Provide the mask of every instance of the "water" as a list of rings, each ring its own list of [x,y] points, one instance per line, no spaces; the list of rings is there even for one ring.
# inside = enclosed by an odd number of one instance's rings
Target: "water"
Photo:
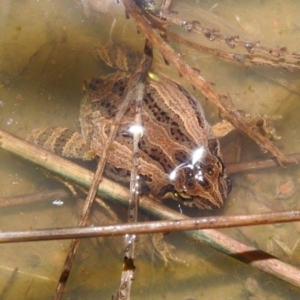
[[[2,1],[0,5],[0,128],[24,138],[31,129],[52,125],[65,126],[79,131],[78,116],[84,78],[104,75],[109,70],[104,64],[97,62],[93,54],[93,48],[100,41],[119,40],[139,49],[143,48],[143,36],[137,34],[134,22],[125,19],[122,6],[110,1],[103,9],[108,11],[104,14],[97,14],[77,1]],[[142,248],[136,262],[137,270],[131,299],[253,299],[257,298],[282,299],[296,298],[298,288],[250,267],[213,249],[209,246],[196,243],[179,234],[170,234],[165,239],[176,247],[174,254],[188,262],[189,266],[173,262],[165,269],[163,261],[156,257],[151,243],[139,241],[136,248]],[[174,43],[176,50],[185,55],[185,60],[201,70],[201,75],[214,84],[217,91],[224,94],[229,93],[235,106],[250,113],[282,114],[283,118],[275,123],[278,133],[283,138],[275,143],[286,153],[299,152],[299,72],[290,73],[284,70],[265,67],[246,67],[221,60]],[[197,19],[230,34],[238,34],[269,47],[286,47],[291,51],[299,52],[300,20],[298,14],[300,4],[294,1],[252,1],[248,3],[228,0],[223,2],[202,1],[176,1],[174,7],[185,18],[191,20]],[[7,294],[7,299],[51,299],[70,241],[5,244],[0,245],[0,292],[14,269],[18,267],[19,271]],[[298,167],[288,167],[243,174],[233,176],[233,190],[224,208],[207,214],[247,214],[284,209],[299,209],[297,201],[300,174]],[[122,263],[122,239],[111,238],[108,244],[107,239],[97,240],[83,240],[63,299],[109,299],[119,286]],[[24,230],[77,225],[77,209],[73,199],[67,199],[62,206],[54,205],[50,202],[3,209],[0,213],[1,230]],[[254,245],[293,265],[299,265],[298,223],[281,225],[241,228],[222,231],[247,244]],[[61,186],[45,178],[37,167],[1,150],[0,155],[1,197],[41,191]],[[235,160],[236,140],[240,138],[236,132],[221,141],[226,162]],[[245,137],[241,137],[242,161],[264,156],[259,149]],[[199,93],[194,92],[202,102],[208,119],[213,122],[218,119],[218,112]],[[154,67],[172,75],[175,80],[180,80],[176,72],[162,63],[161,57],[157,53]],[[280,197],[280,193],[288,193],[284,188],[285,181],[294,183],[295,193],[291,193],[290,197]],[[199,42],[209,46],[234,51],[216,42],[210,42],[198,37]],[[198,216],[206,214],[199,211],[192,212],[183,207],[183,212]],[[125,211],[120,210],[119,215],[125,219]],[[253,280],[259,281],[260,286],[255,287]],[[207,11],[216,15],[207,18]],[[93,214],[100,215],[97,209]]]

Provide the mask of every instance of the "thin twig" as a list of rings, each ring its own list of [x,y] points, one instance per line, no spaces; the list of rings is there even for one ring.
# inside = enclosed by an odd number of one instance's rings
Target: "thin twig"
[[[277,162],[276,158],[272,157],[260,160],[255,160],[250,162],[236,163],[230,163],[226,164],[226,172],[229,174],[240,173],[238,172],[252,171],[274,167],[278,166],[278,162]],[[292,164],[296,163],[300,163],[300,153],[295,153],[293,154],[288,154],[287,156],[291,158],[291,162]]]
[[[26,231],[22,231],[0,232],[0,243],[26,242],[39,241],[43,240],[47,241],[51,240],[98,237],[106,237],[143,234],[185,231],[209,229],[238,227],[247,226],[253,226],[266,224],[285,223],[300,221],[300,210],[295,210],[291,211],[284,211],[247,215],[219,216],[195,218],[189,218],[167,221],[155,221],[117,224],[100,226],[76,227],[51,229],[42,229]]]
[[[179,19],[170,9],[170,4],[162,8],[160,12],[152,11],[152,13],[167,22],[184,28],[189,32],[192,31],[197,33],[205,37],[210,41],[218,41],[224,43],[231,48],[237,47],[241,47],[245,49],[249,54],[253,54],[255,51],[263,53],[268,55],[272,55],[273,57],[288,58],[295,60],[295,64],[299,63],[300,53],[290,52],[284,47],[276,49],[271,48],[267,47],[261,45],[259,41],[255,42],[241,40],[238,35],[230,36],[223,34],[217,29],[206,28],[201,26],[200,22],[196,21],[188,21]],[[214,16],[211,12],[203,11],[202,14],[210,14],[207,18],[211,18]]]
[[[146,39],[144,53],[144,57],[136,73],[141,75],[136,83],[138,85],[134,87],[136,89],[135,104],[135,121],[131,128],[133,128],[133,141],[132,164],[130,186],[130,194],[128,206],[127,221],[130,224],[137,222],[138,214],[138,208],[140,195],[139,194],[139,184],[140,186],[139,171],[140,168],[138,159],[139,155],[139,148],[138,144],[142,135],[142,104],[144,96],[145,86],[145,79],[152,62],[152,48]],[[126,233],[125,240],[126,245],[125,247],[120,287],[113,299],[128,300],[130,299],[130,294],[132,282],[134,278],[135,269],[134,262],[134,255],[136,235],[134,234]],[[133,88],[133,86],[129,86],[128,88]]]
[[[290,71],[296,70],[300,70],[299,62],[292,62],[286,61],[281,58],[276,58],[275,59],[273,55],[272,58],[266,57],[259,55],[250,54],[230,53],[218,49],[207,47],[184,38],[170,30],[167,29],[165,25],[160,22],[151,15],[146,13],[145,16],[150,23],[153,28],[159,29],[164,37],[170,37],[180,43],[193,48],[198,51],[208,53],[220,58],[224,59],[228,61],[232,61],[240,63],[245,66],[256,65],[266,65],[272,67],[278,68],[282,67]]]
[[[183,38],[176,34],[170,31],[165,34],[171,37],[178,42],[184,44],[202,52],[205,52],[221,58],[230,61],[234,61],[243,64],[244,66],[257,65],[261,65],[259,66],[265,65],[271,67],[280,68],[284,68],[290,71],[296,70],[300,70],[300,65],[296,63],[288,62],[281,59],[273,59],[257,55],[244,54],[230,53],[201,45]]]
[[[2,300],[6,298],[6,295],[5,295],[11,286],[12,284],[15,279],[18,272],[18,268],[16,266],[15,268],[10,276],[3,289],[0,295],[0,300]]]
[[[78,225],[80,227],[87,225],[88,218],[98,187],[100,183],[103,172],[108,156],[109,148],[115,136],[118,129],[118,125],[113,125],[107,142],[103,150],[102,158],[99,163],[96,171],[93,178],[83,209]],[[60,276],[56,291],[53,299],[57,300],[61,299],[64,289],[68,279],[79,244],[79,239],[74,239],[71,243],[64,265],[63,270]],[[118,113],[123,112],[121,109]],[[116,119],[120,118],[120,116],[117,116]],[[119,124],[117,120],[115,124]]]
[[[88,218],[93,201],[97,192],[108,157],[111,145],[117,133],[120,124],[122,119],[130,104],[137,94],[137,88],[138,84],[141,79],[144,75],[139,69],[139,72],[135,73],[130,77],[128,85],[122,97],[122,102],[112,124],[109,136],[104,146],[102,154],[96,171],[87,197],[85,202],[80,220],[78,224],[79,227],[87,225]],[[54,300],[59,300],[61,297],[65,286],[68,279],[79,244],[79,240],[72,240],[64,265],[63,270],[60,276],[59,282],[55,293]],[[148,69],[147,62],[141,66]]]

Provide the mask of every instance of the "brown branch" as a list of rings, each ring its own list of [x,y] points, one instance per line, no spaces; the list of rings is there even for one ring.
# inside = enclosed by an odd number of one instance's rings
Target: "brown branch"
[[[62,200],[63,199],[68,198],[72,195],[71,194],[62,189],[56,189],[58,190],[45,191],[41,192],[22,195],[13,196],[9,197],[4,197],[0,198],[0,208],[9,207],[18,205],[22,205],[37,202],[44,201],[48,201],[56,199]]]
[[[116,136],[120,123],[128,108],[133,99],[135,99],[139,91],[137,87],[140,81],[144,79],[146,73],[149,67],[149,63],[147,59],[144,59],[140,65],[140,69],[136,72],[130,77],[128,85],[122,97],[122,102],[112,124],[109,136],[103,149],[102,155],[93,178],[93,180],[83,208],[82,214],[78,224],[79,227],[84,226],[87,224],[89,213],[99,186],[102,176],[108,157],[111,145]],[[63,270],[60,276],[59,281],[54,297],[55,300],[61,299],[63,292],[71,270],[73,263],[79,244],[79,240],[75,239],[76,240],[72,240],[64,265]]]
[[[7,300],[7,293],[15,280],[18,273],[18,269],[16,266],[15,268],[10,276],[3,289],[0,295],[0,300],[2,300],[6,298]]]
[[[170,9],[170,5],[158,12],[156,11],[152,11],[153,15],[162,19],[172,24],[185,28],[188,32],[192,31],[197,33],[205,37],[210,41],[218,41],[224,43],[231,48],[240,47],[244,48],[249,54],[254,54],[255,51],[270,55],[274,57],[283,58],[283,57],[288,58],[295,60],[295,64],[299,63],[300,59],[300,53],[290,52],[284,47],[276,49],[271,48],[267,47],[261,45],[259,41],[255,42],[247,41],[240,40],[239,36],[235,35],[234,36],[230,36],[220,33],[219,29],[214,29],[206,28],[200,25],[200,22],[196,21],[189,22],[184,20],[179,19]],[[211,13],[205,11],[201,12],[206,15]],[[215,15],[211,14],[206,17],[211,18]]]
[[[140,197],[139,191],[140,193],[139,184],[140,186],[139,173],[140,165],[138,160],[139,154],[139,142],[142,135],[141,128],[142,130],[142,107],[145,89],[145,80],[148,71],[152,63],[152,48],[146,39],[143,59],[140,67],[141,71],[137,69],[137,74],[140,74],[137,81],[133,82],[137,85],[131,85],[127,88],[136,90],[135,97],[133,100],[135,100],[135,121],[133,125],[135,128],[133,132],[132,164],[130,186],[130,195],[128,205],[127,222],[130,224],[137,222],[138,216],[138,209]],[[134,262],[134,255],[136,236],[135,234],[126,233],[125,240],[126,245],[125,248],[123,262],[123,267],[120,286],[116,295],[114,295],[113,299],[128,300],[130,299],[130,294],[132,282],[134,278],[135,269]]]
[[[155,48],[159,50],[165,59],[166,58],[178,70],[180,74],[190,81],[192,85],[198,89],[212,102],[213,102],[218,109],[221,115],[238,129],[245,133],[257,143],[260,147],[269,151],[275,156],[280,164],[291,162],[291,159],[281,152],[273,143],[263,136],[254,128],[249,119],[244,116],[229,103],[227,96],[221,95],[214,91],[209,83],[187,64],[177,54],[156,32],[149,24],[143,15],[143,13],[137,5],[133,1],[127,0],[122,0],[127,12],[135,21],[139,29]]]
[[[271,167],[275,167],[279,165],[278,164],[276,158],[273,157],[265,159],[252,161],[251,162],[237,163],[230,163],[226,164],[226,171],[228,174],[239,173],[237,172],[253,171],[263,169]],[[300,153],[296,153],[292,154],[286,155],[291,158],[291,164],[299,163],[300,161]]]
[[[172,4],[172,0],[163,0],[161,6],[161,11],[165,13],[169,13],[171,11],[170,8]]]
[[[196,218],[187,218],[169,221],[161,221],[139,222],[127,224],[119,224],[99,226],[60,228],[41,229],[26,231],[22,231],[0,232],[0,243],[26,242],[46,240],[47,241],[52,240],[82,238],[103,237],[122,236],[127,234],[130,235],[157,233],[175,232],[197,230],[221,228],[226,228],[248,226],[253,226],[266,224],[285,223],[300,221],[300,210],[295,210],[293,211],[285,211],[248,215],[219,216]]]
[[[290,71],[299,70],[300,68],[299,62],[292,62],[286,61],[281,58],[275,59],[257,55],[245,54],[230,53],[216,49],[208,47],[202,45],[183,38],[177,34],[167,29],[165,25],[160,22],[151,15],[149,13],[144,15],[151,24],[152,27],[160,30],[162,35],[165,37],[170,37],[180,43],[191,47],[198,51],[204,52],[208,53],[225,60],[237,62],[243,64],[244,66],[255,65],[266,65],[272,67],[278,68],[282,67]]]
[[[288,62],[281,59],[271,59],[266,57],[255,55],[243,54],[231,53],[225,52],[220,50],[207,47],[193,42],[185,39],[174,33],[169,30],[166,35],[171,37],[175,40],[181,43],[191,47],[197,50],[208,53],[226,60],[231,61],[239,62],[245,66],[254,65],[266,65],[270,67],[280,68],[281,67],[286,69],[290,71],[296,70],[300,70],[300,65],[295,63]]]
[[[122,118],[126,110],[120,109],[111,128],[111,131],[108,140],[103,149],[102,158],[99,162],[95,173],[86,199],[84,205],[80,219],[78,225],[80,227],[85,226],[87,223],[90,211],[95,197],[97,192],[98,187],[102,178],[102,176],[107,160],[111,144],[116,136],[119,125]],[[72,268],[75,257],[79,246],[80,240],[76,239],[73,239],[69,247],[68,253],[65,261],[53,299],[57,300],[61,299],[63,293]]]

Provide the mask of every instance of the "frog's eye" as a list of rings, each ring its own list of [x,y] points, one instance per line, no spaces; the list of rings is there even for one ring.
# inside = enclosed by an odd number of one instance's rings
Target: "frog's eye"
[[[209,166],[207,170],[207,174],[211,176],[213,176],[215,172],[215,170],[216,170],[214,166]]]
[[[179,198],[179,194],[176,192],[174,192],[173,195],[175,198]]]

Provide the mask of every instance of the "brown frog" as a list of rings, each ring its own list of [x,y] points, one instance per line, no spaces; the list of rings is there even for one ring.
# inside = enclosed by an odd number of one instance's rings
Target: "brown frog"
[[[148,188],[155,197],[162,198],[171,197],[190,207],[197,207],[201,209],[209,209],[222,207],[231,188],[230,180],[226,174],[220,151],[219,143],[205,117],[200,103],[179,84],[165,77],[161,77],[154,80],[149,77],[146,84],[143,107],[144,134],[139,144],[140,152],[140,175],[144,186]],[[129,78],[128,72],[132,66],[130,55],[124,55],[124,47],[113,46],[109,45],[101,46],[95,48],[96,55],[112,67],[117,67],[122,70],[101,78],[95,78],[85,81],[85,95],[82,101],[80,113],[81,134],[62,127],[51,127],[35,130],[29,135],[28,140],[60,155],[73,158],[92,159],[97,155],[101,157],[103,145],[106,143],[110,126],[121,102],[121,99]],[[131,168],[132,144],[132,138],[129,134],[134,115],[131,108],[126,113],[119,133],[112,145],[106,169],[106,176],[124,182],[128,182]]]

